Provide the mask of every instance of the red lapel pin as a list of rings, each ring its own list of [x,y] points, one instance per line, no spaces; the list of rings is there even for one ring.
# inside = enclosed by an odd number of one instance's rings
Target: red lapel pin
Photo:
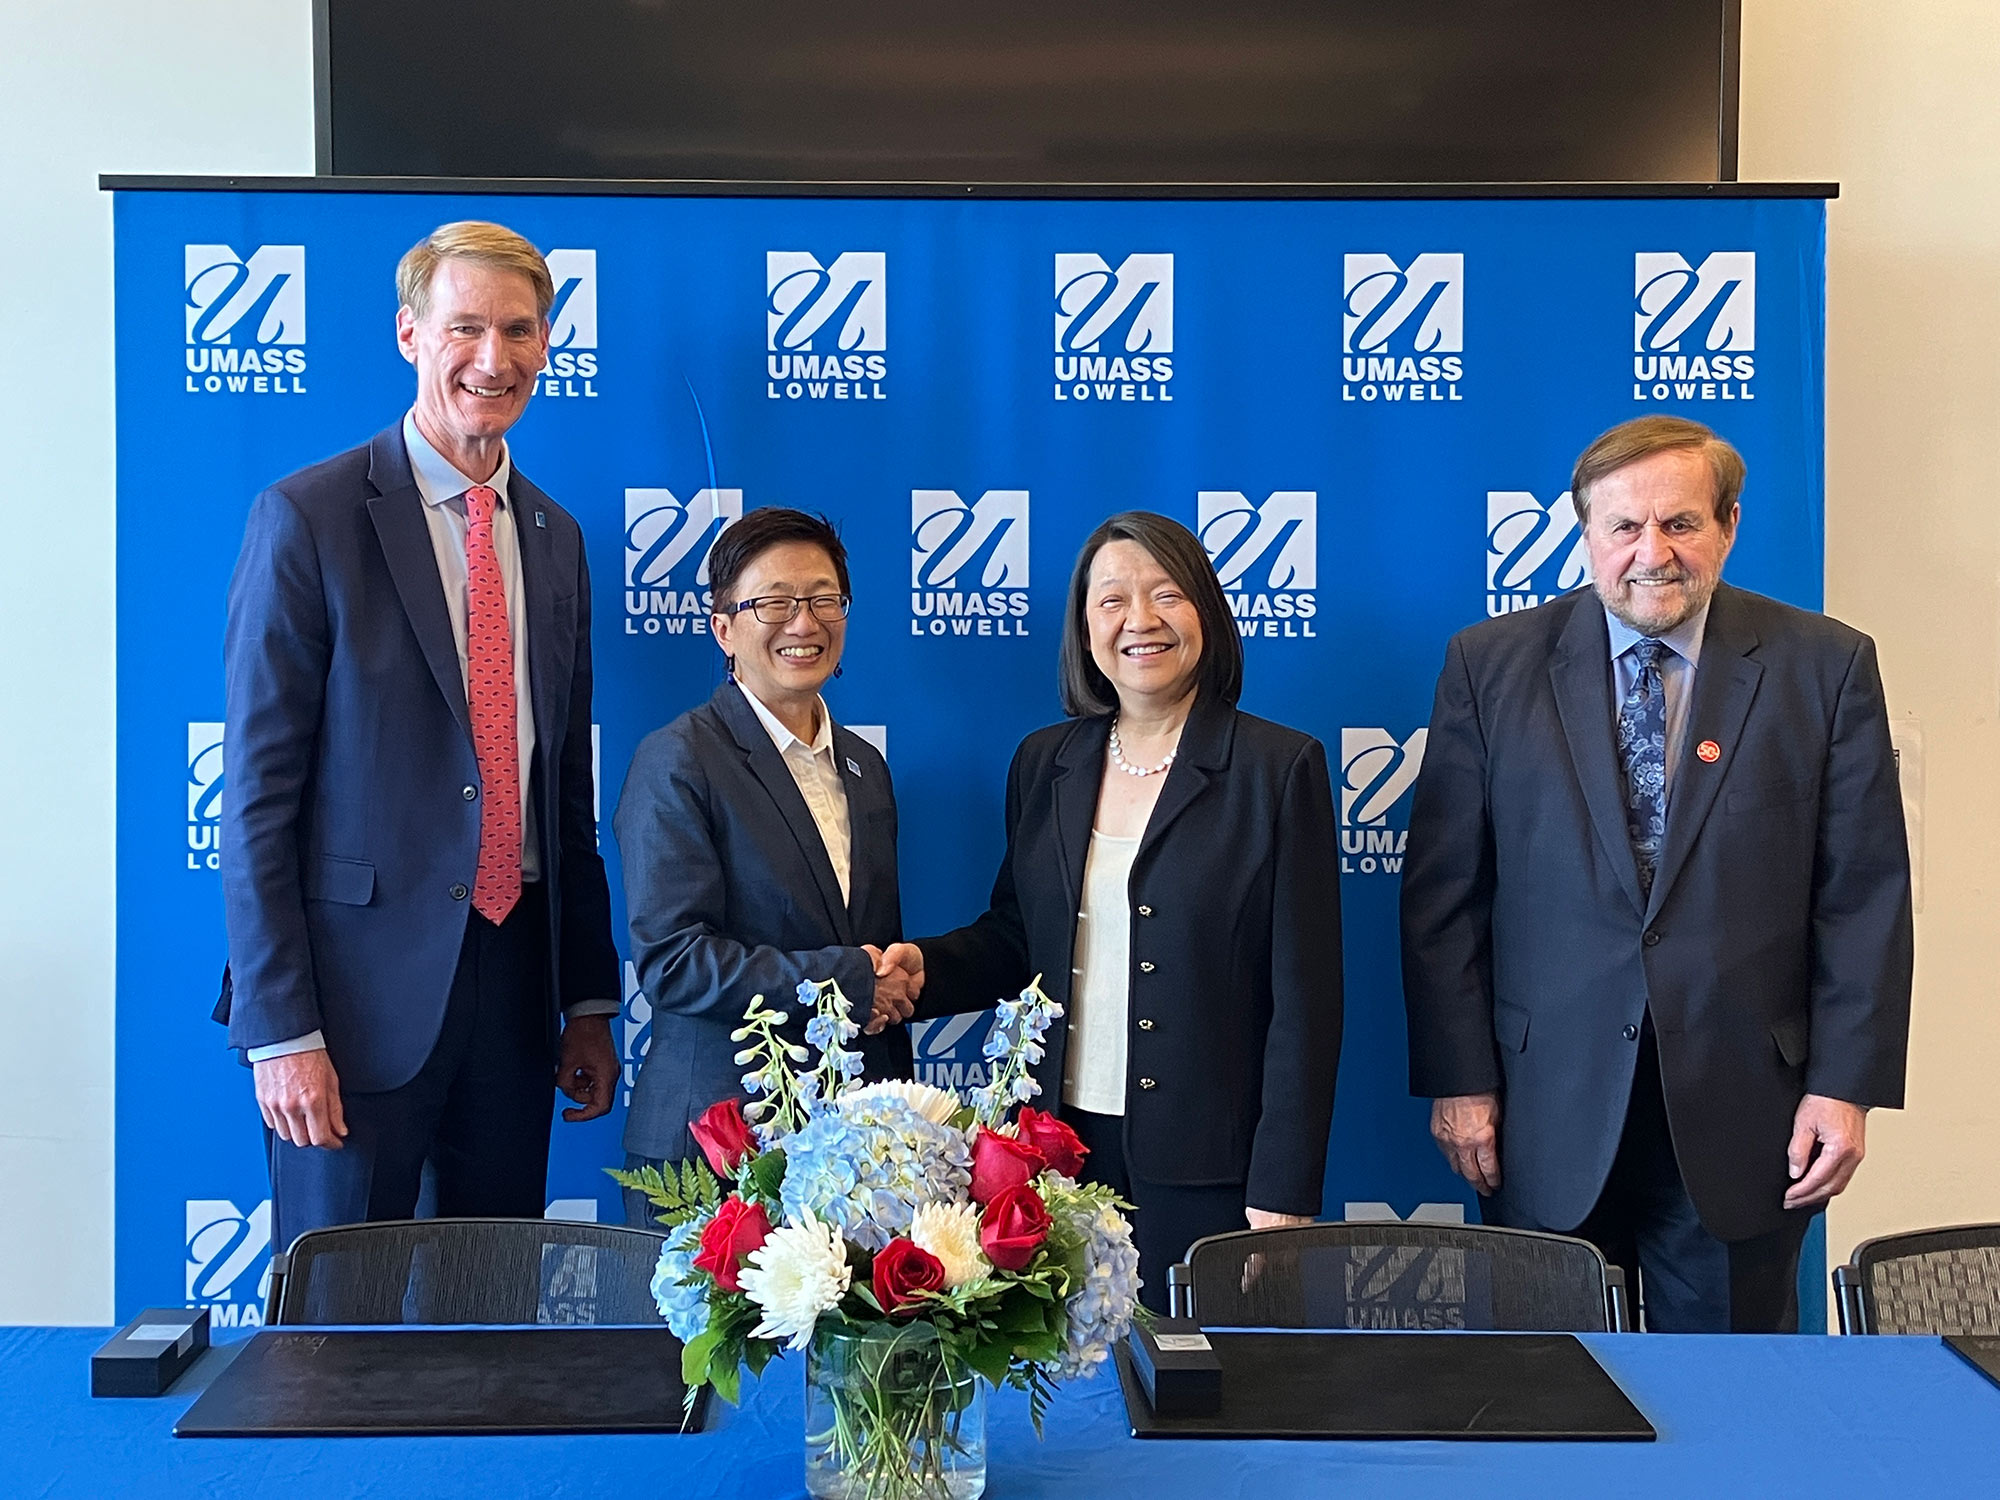
[[[1719,759],[1721,752],[1720,746],[1714,740],[1704,740],[1696,747],[1696,754],[1703,762],[1712,763]]]

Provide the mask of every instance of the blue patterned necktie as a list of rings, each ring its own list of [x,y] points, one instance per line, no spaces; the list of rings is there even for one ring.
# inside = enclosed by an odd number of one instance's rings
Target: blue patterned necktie
[[[1620,704],[1617,720],[1617,740],[1626,780],[1628,824],[1643,898],[1649,899],[1663,840],[1666,817],[1666,709],[1660,662],[1669,648],[1659,639],[1642,638],[1628,649],[1637,669],[1632,686]]]

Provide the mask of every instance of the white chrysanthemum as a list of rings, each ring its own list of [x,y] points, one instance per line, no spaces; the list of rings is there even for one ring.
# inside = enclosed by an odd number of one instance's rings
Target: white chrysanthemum
[[[961,1106],[956,1096],[945,1090],[926,1084],[903,1080],[890,1080],[877,1082],[843,1092],[840,1099],[841,1108],[846,1108],[884,1097],[897,1098],[908,1104],[915,1113],[936,1124],[946,1124]]]
[[[805,1349],[820,1314],[836,1306],[849,1289],[852,1276],[838,1229],[807,1215],[799,1223],[775,1229],[759,1249],[751,1253],[740,1277],[742,1288],[763,1314],[751,1337],[787,1340],[790,1349]]]
[[[989,1274],[993,1268],[979,1246],[980,1210],[976,1205],[934,1203],[919,1207],[914,1213],[909,1233],[912,1242],[939,1260],[944,1269],[947,1287],[953,1289]]]

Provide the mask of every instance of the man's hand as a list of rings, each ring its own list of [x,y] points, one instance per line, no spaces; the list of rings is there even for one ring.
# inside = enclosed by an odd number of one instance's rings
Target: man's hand
[[[863,1031],[869,1035],[879,1034],[886,1026],[907,1021],[912,1014],[923,984],[923,964],[921,952],[915,945],[898,942],[883,950],[869,944],[862,946],[874,967],[876,982],[872,1014]]]
[[[1500,1098],[1494,1092],[1434,1099],[1430,1131],[1455,1172],[1485,1196],[1497,1192],[1501,1183],[1498,1128],[1501,1116]]]
[[[324,1047],[254,1062],[253,1073],[256,1097],[265,1124],[291,1145],[342,1149],[347,1130],[337,1076]]]
[[[612,1040],[608,1014],[577,1016],[567,1019],[561,1034],[556,1083],[561,1092],[582,1107],[562,1109],[563,1120],[575,1123],[600,1117],[610,1110],[619,1079],[620,1063]]]
[[[1257,1230],[1304,1225],[1315,1222],[1312,1216],[1274,1212],[1246,1206],[1245,1211],[1246,1220],[1250,1229]]]
[[[1827,1096],[1804,1095],[1795,1113],[1794,1128],[1787,1155],[1792,1184],[1783,1199],[1785,1209],[1820,1207],[1845,1189],[1865,1155],[1865,1109]]]

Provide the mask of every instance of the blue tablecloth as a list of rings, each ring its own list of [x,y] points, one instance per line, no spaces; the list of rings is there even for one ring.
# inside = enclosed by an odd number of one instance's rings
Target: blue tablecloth
[[[1349,1443],[1132,1440],[1114,1379],[1080,1383],[1061,1393],[1038,1444],[1018,1393],[1002,1392],[989,1407],[989,1494],[998,1500],[1214,1497],[1272,1500],[1277,1496],[1636,1497],[1705,1500],[1727,1497],[2000,1496],[2000,1391],[1932,1338],[1605,1336],[1585,1341],[1660,1432],[1655,1444]],[[533,1497],[537,1500],[674,1500],[801,1495],[801,1357],[781,1360],[703,1435],[650,1437],[175,1440],[170,1430],[224,1354],[212,1350],[167,1398],[90,1399],[87,1358],[108,1330],[0,1328],[0,1497],[298,1496],[302,1500],[419,1496]]]

